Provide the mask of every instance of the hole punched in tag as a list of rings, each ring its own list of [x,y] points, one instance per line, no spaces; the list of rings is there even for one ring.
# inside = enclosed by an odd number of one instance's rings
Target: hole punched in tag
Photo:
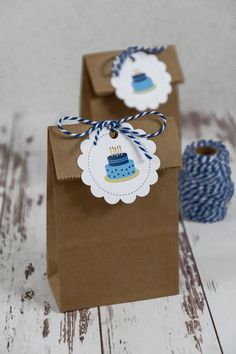
[[[114,130],[110,130],[110,133],[109,134],[112,139],[116,139],[118,136],[118,132]]]
[[[218,150],[217,149],[210,146],[200,146],[196,148],[195,151],[197,154],[205,156],[212,156],[217,154],[218,152]]]

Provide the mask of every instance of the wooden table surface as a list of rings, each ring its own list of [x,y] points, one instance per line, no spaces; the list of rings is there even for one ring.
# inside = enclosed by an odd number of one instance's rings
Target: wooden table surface
[[[118,354],[122,353],[137,354],[180,354],[197,353],[216,354],[221,353],[236,354],[236,240],[235,229],[236,205],[235,198],[231,201],[228,214],[224,221],[212,224],[181,222],[179,227],[180,247],[180,291],[179,295],[169,297],[70,312],[64,314],[59,312],[49,286],[46,275],[45,241],[46,139],[46,127],[38,129],[34,124],[26,124],[23,115],[15,114],[12,119],[5,120],[6,124],[0,126],[0,307],[0,353],[33,354],[55,353],[60,354],[96,354],[103,353]],[[230,152],[234,181],[236,173],[236,124],[231,115],[227,114],[223,117],[192,112],[183,116],[183,147],[189,142],[201,138],[211,138],[224,141]]]

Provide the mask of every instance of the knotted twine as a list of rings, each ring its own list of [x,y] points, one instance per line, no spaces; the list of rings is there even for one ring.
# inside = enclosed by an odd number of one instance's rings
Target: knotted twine
[[[139,52],[143,52],[147,54],[158,54],[162,52],[165,48],[163,46],[159,48],[157,47],[149,48],[151,47],[146,48],[142,46],[131,46],[133,47],[128,47],[127,49],[123,51],[118,55],[115,58],[113,63],[111,72],[113,77],[118,77],[120,74],[121,69],[126,59],[129,58],[134,61],[135,60],[133,56],[132,55]]]
[[[81,117],[67,116],[58,120],[58,127],[61,132],[72,137],[76,138],[80,138],[84,137],[88,135],[94,131],[96,131],[93,143],[95,145],[97,145],[100,133],[104,128],[108,128],[113,132],[119,132],[125,135],[132,140],[148,159],[152,160],[152,157],[141,143],[139,138],[152,138],[162,134],[165,129],[167,125],[167,120],[165,116],[161,112],[155,111],[145,111],[129,117],[125,117],[119,120],[112,120],[94,121],[87,119]],[[128,127],[124,126],[123,123],[138,119],[150,115],[154,115],[158,117],[161,122],[161,126],[160,129],[152,133],[146,133],[140,132]],[[63,121],[74,121],[80,124],[90,125],[91,127],[85,131],[81,133],[74,133],[68,130],[63,127]]]

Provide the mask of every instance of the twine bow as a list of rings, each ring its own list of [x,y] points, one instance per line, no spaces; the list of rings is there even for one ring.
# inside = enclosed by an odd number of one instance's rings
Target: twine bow
[[[165,129],[167,125],[167,121],[165,116],[161,113],[157,111],[146,111],[132,116],[126,117],[119,120],[114,120],[94,121],[80,117],[67,116],[58,120],[58,127],[61,132],[72,137],[77,138],[81,138],[88,135],[94,131],[96,132],[93,143],[95,145],[97,145],[100,133],[104,128],[108,128],[113,132],[118,132],[123,134],[130,138],[144,154],[148,159],[152,159],[152,157],[140,141],[139,138],[151,138],[156,137],[162,133]],[[146,134],[132,129],[123,125],[123,123],[133,120],[138,119],[148,115],[156,115],[162,123],[160,129],[153,133]],[[62,125],[66,121],[75,121],[81,124],[91,125],[91,127],[85,131],[80,133],[74,133],[70,131],[65,129]]]

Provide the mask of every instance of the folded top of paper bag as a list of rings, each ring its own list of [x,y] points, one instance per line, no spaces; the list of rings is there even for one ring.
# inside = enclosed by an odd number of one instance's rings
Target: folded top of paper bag
[[[111,70],[113,61],[116,56],[120,54],[121,50],[119,51],[113,51],[97,53],[89,54],[85,55],[84,59],[88,72],[92,85],[94,91],[96,95],[100,96],[104,96],[112,94],[115,91],[110,82],[111,80]],[[181,83],[184,79],[175,48],[172,44],[163,51],[156,56],[166,65],[166,69],[170,74],[172,79],[172,83]]]
[[[77,163],[78,156],[81,154],[80,145],[83,139],[79,138],[72,138],[61,133],[56,126],[48,127],[49,146],[52,150],[52,152],[56,174],[58,180],[67,180],[80,178],[82,172]],[[171,117],[167,120],[168,122],[167,127],[164,133],[157,137],[151,140],[154,140],[157,146],[157,153],[161,160],[161,170],[168,168],[177,168],[181,167],[181,155],[178,130],[174,119]],[[147,132],[157,131],[159,123],[155,117],[149,117],[139,121],[132,121],[132,126],[136,129],[142,129]],[[69,125],[70,131],[77,132],[81,132],[87,128],[89,128],[78,124]]]

